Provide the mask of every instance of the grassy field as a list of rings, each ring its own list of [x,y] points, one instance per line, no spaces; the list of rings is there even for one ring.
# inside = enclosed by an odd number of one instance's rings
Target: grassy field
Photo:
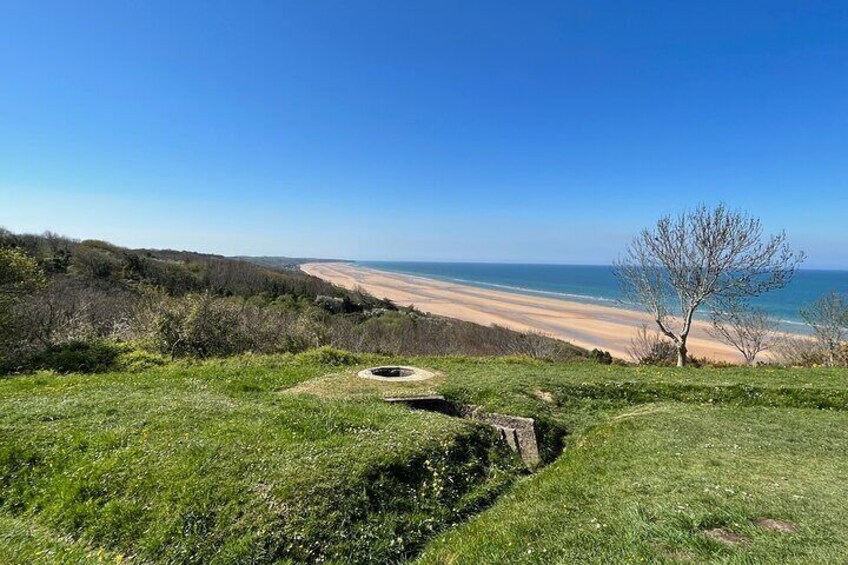
[[[418,414],[371,399],[355,401],[286,394],[288,387],[334,369],[307,355],[300,358],[285,355],[274,360],[210,363],[197,367],[178,366],[137,374],[21,377],[0,381],[0,395],[4,408],[0,421],[0,480],[4,530],[0,537],[0,554],[16,563],[78,561],[79,552],[88,548],[95,563],[101,549],[141,561],[184,563],[310,561],[347,558],[358,562],[399,560],[415,552],[433,533],[458,520],[504,486],[516,467],[514,458],[496,442],[494,432],[439,414]]]
[[[563,457],[536,476],[521,483],[487,512],[433,543],[422,558],[421,563],[637,563],[650,562],[793,563],[842,563],[848,556],[848,479],[848,414],[797,409],[721,407],[658,403],[620,414],[610,422],[585,434]],[[793,533],[774,531],[779,527],[798,530]]]
[[[436,379],[418,383],[380,383],[356,378],[356,369],[383,360],[320,351],[293,356],[245,357],[194,364],[180,363],[136,373],[64,376],[41,374],[0,379],[0,554],[8,563],[173,563],[402,562],[418,558],[424,563],[797,562],[841,562],[848,551],[848,479],[848,376],[843,369],[644,369],[582,363],[559,364],[521,359],[425,358],[401,360],[438,371]],[[536,419],[547,466],[529,475],[489,429],[455,418],[384,404],[380,397],[437,392],[454,401]]]

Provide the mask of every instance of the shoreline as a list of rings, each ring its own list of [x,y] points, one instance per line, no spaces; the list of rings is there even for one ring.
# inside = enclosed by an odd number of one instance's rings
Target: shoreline
[[[596,348],[609,351],[615,357],[628,359],[630,342],[642,324],[647,324],[652,331],[656,326],[648,315],[638,311],[535,295],[492,289],[416,275],[397,273],[343,263],[307,263],[299,266],[304,272],[349,289],[359,287],[376,297],[389,299],[399,306],[413,306],[424,312],[486,325],[494,324],[521,331],[537,331],[561,339],[590,350]],[[695,321],[688,345],[690,354],[722,362],[741,363],[741,353],[707,334],[708,322]]]

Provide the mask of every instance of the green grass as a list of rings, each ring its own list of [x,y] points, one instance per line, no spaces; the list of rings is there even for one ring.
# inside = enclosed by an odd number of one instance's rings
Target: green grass
[[[121,562],[120,554],[105,551],[101,548],[86,547],[83,543],[41,528],[31,521],[0,515],[0,553],[3,563],[24,563],[32,565],[73,564],[83,563],[92,564],[112,564]]]
[[[848,413],[793,409],[722,407],[661,403],[624,415],[586,433],[562,458],[535,476],[521,483],[490,509],[466,525],[433,542],[419,562],[423,563],[639,563],[643,562],[796,563],[840,563],[848,553],[848,480]],[[797,524],[797,533],[768,532],[754,523],[764,517]],[[735,545],[707,538],[705,532],[719,527],[741,537]]]
[[[514,475],[515,461],[496,440],[493,431],[438,414],[418,414],[371,399],[356,401],[287,394],[288,387],[334,369],[287,356],[278,361],[208,363],[199,367],[178,366],[135,374],[18,377],[0,382],[4,410],[0,418],[0,526],[12,532],[0,536],[0,553],[15,564],[35,561],[42,549],[69,545],[70,563],[87,547],[146,561],[177,563],[275,562],[316,560],[397,561],[415,553],[428,537],[483,504]]]
[[[8,563],[173,563],[402,562],[419,557],[426,563],[710,561],[747,563],[833,561],[848,551],[845,540],[848,451],[848,378],[844,369],[644,369],[582,363],[559,364],[520,359],[478,359],[443,357],[399,360],[438,371],[436,379],[415,383],[380,383],[356,378],[356,369],[388,360],[317,351],[295,356],[244,357],[198,364],[173,364],[136,373],[62,376],[39,374],[0,380],[0,554]],[[527,477],[489,429],[462,420],[385,405],[380,397],[437,392],[457,402],[536,419],[549,466]],[[765,532],[751,521],[763,517],[797,522],[798,533]],[[744,538],[738,545],[725,545],[704,536],[710,528],[723,528]],[[566,450],[557,460],[564,433]]]

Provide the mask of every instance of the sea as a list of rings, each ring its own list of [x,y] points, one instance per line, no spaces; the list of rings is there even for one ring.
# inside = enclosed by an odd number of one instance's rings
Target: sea
[[[390,272],[415,275],[479,287],[518,293],[543,296],[593,304],[636,309],[635,305],[625,300],[611,266],[540,264],[463,263],[455,262],[404,262],[370,261],[356,264],[370,268]],[[769,313],[772,317],[780,321],[781,330],[797,333],[809,333],[798,312],[822,296],[832,291],[848,293],[848,270],[800,270],[786,287],[769,292],[754,299],[753,304]]]

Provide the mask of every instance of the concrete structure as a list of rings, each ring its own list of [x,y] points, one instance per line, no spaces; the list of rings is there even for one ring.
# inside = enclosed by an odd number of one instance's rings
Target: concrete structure
[[[501,438],[513,451],[517,452],[524,462],[531,467],[535,467],[541,463],[533,419],[488,412],[484,411],[476,406],[457,406],[440,395],[428,395],[423,396],[388,398],[384,399],[388,403],[402,403],[410,408],[437,412],[452,416],[466,418],[486,424],[498,430]]]
[[[419,381],[425,380],[433,378],[434,373],[419,368],[408,366],[380,366],[363,370],[358,373],[359,377],[375,380],[396,382]]]
[[[535,430],[534,419],[482,411],[479,407],[469,407],[470,410],[465,417],[488,424],[498,430],[502,438],[513,450],[517,452],[525,463],[529,466],[535,466],[541,463],[541,458],[539,453]]]

